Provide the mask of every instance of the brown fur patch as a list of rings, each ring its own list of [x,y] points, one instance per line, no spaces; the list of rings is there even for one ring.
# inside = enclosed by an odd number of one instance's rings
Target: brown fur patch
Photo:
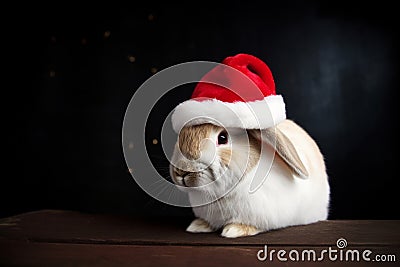
[[[200,158],[200,145],[201,141],[208,137],[213,129],[221,129],[223,128],[210,124],[203,124],[201,125],[190,126],[182,128],[179,134],[179,138],[178,142],[179,144],[179,148],[182,154],[187,158],[193,160]]]
[[[248,163],[247,164],[246,173],[256,166],[260,158],[261,150],[261,142],[255,137],[255,133],[259,130],[248,130],[249,146],[250,146]]]
[[[223,164],[226,166],[228,166],[230,162],[232,154],[232,153],[231,149],[225,148],[220,150],[219,155]]]

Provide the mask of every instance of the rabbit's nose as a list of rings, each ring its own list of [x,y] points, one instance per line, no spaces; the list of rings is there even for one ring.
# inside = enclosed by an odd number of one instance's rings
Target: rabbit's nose
[[[187,171],[177,168],[175,168],[175,173],[179,176],[183,178],[192,172]]]
[[[177,183],[181,183],[181,185],[188,187],[196,186],[198,172],[194,172],[186,171],[181,169],[175,168],[174,170],[177,177],[176,178],[179,182]]]

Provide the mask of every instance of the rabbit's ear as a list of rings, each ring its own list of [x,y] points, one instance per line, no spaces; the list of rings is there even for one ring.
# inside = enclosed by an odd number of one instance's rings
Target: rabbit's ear
[[[277,127],[273,127],[260,131],[251,131],[253,135],[258,139],[269,144],[274,147],[278,154],[285,162],[288,166],[295,174],[304,179],[308,178],[309,174],[306,168],[300,158],[293,144],[289,138]]]

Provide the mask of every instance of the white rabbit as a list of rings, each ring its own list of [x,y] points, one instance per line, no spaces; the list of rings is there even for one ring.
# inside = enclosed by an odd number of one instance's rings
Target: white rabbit
[[[327,219],[330,190],[323,157],[316,143],[303,129],[291,120],[284,120],[276,126],[263,130],[252,130],[226,129],[209,123],[181,128],[170,168],[170,173],[174,183],[184,190],[187,189],[191,203],[195,204],[199,198],[210,199],[214,196],[221,196],[219,199],[205,205],[193,207],[194,214],[197,218],[187,227],[188,232],[198,233],[215,231],[222,228],[222,236],[231,238],[254,235],[270,230],[289,226],[307,224]],[[255,192],[250,192],[249,188],[254,176],[267,177]],[[270,168],[266,168],[264,163],[272,160]]]

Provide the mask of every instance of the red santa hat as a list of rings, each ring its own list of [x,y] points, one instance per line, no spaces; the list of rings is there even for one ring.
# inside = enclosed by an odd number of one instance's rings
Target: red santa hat
[[[281,95],[276,95],[275,86],[272,74],[268,66],[261,60],[254,56],[246,54],[239,54],[232,57],[228,57],[219,65],[206,74],[196,86],[192,94],[191,99],[179,104],[175,109],[172,115],[172,123],[174,131],[179,132],[182,127],[207,123],[216,124],[225,127],[232,127],[248,129],[265,129],[276,125],[286,119],[285,105]]]

